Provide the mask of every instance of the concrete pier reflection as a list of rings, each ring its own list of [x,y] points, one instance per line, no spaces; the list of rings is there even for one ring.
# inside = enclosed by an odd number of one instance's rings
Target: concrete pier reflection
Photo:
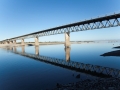
[[[67,48],[65,48],[65,58],[67,62],[70,61],[70,52],[71,48],[69,47]]]
[[[17,52],[17,50],[15,46],[13,48],[14,53],[15,52]]]
[[[25,53],[25,46],[21,46],[22,50],[22,53]]]
[[[35,55],[38,55],[39,57],[39,46],[35,46]]]
[[[21,41],[21,45],[23,45],[24,47],[25,43],[23,38]]]
[[[13,46],[12,48],[11,46],[9,50],[13,50]]]

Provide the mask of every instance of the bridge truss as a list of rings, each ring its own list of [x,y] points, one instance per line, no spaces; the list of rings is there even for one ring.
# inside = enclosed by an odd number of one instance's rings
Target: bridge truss
[[[82,21],[74,23],[61,26],[53,28],[52,28],[45,30],[40,31],[28,34],[16,37],[8,39],[9,40],[18,40],[22,38],[23,39],[28,38],[39,37],[51,35],[60,34],[67,32],[76,32],[80,31],[91,30],[105,28],[120,26],[120,13],[116,14],[110,15],[107,16],[107,15],[103,17],[98,17],[93,19],[87,20]]]

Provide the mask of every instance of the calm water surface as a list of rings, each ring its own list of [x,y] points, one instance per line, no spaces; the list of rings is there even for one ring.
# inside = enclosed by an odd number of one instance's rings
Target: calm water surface
[[[97,76],[93,76],[89,74],[84,74],[86,73],[79,72],[65,68],[59,66],[44,62],[40,61],[17,54],[13,53],[9,50],[1,48],[0,49],[0,90],[41,90],[54,88],[56,85],[56,83],[60,83],[64,84],[72,82],[77,82],[77,81],[89,78],[89,79],[93,79],[97,78]],[[70,50],[70,61],[80,62],[81,63],[95,65],[106,67],[114,68],[116,69],[120,69],[120,64],[119,66],[120,61],[120,57],[118,56],[99,56],[101,55],[108,52],[119,50],[112,47],[119,46],[120,46],[120,43],[88,43],[90,44],[85,43],[83,44],[72,44]],[[65,48],[63,44],[59,45],[45,45],[39,46],[39,55],[44,56],[56,58],[65,60],[66,59],[66,55]],[[23,53],[35,54],[35,46],[28,46],[30,47],[25,47],[25,52]],[[21,47],[17,47],[17,52],[22,52],[22,51]],[[80,78],[76,78],[77,74],[78,76],[80,73]]]

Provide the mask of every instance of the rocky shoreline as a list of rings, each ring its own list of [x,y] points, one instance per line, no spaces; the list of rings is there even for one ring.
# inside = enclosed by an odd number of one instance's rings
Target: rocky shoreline
[[[118,78],[101,78],[103,79],[100,78],[98,79],[92,80],[88,79],[79,81],[80,82],[65,84],[61,84],[57,83],[56,87],[52,90],[120,90],[120,79]]]

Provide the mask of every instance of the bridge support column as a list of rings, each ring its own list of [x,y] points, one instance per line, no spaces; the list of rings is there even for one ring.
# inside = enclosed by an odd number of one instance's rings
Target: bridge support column
[[[4,44],[9,44],[9,41],[5,41]]]
[[[21,45],[25,46],[23,45],[25,45],[24,40],[23,38],[21,41]]]
[[[10,44],[13,44],[13,41],[10,41]]]
[[[39,46],[35,46],[35,55],[38,55],[39,57]]]
[[[67,62],[70,61],[70,52],[71,48],[69,47],[70,48],[65,48],[65,58]]]
[[[7,44],[7,42],[4,42],[4,44]]]
[[[39,46],[39,37],[35,37],[35,46]]]
[[[14,44],[16,44],[16,40],[14,40]]]
[[[65,35],[65,48],[71,47],[70,46],[70,32],[66,32]]]

